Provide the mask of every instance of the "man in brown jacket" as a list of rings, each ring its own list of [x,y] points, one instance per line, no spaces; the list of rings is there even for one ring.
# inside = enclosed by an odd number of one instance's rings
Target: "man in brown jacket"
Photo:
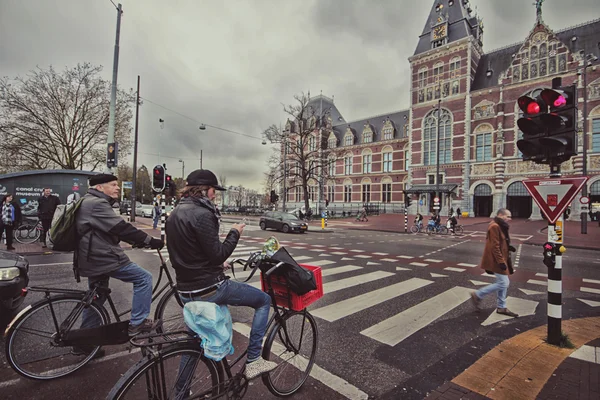
[[[509,311],[506,305],[507,292],[509,285],[509,273],[512,273],[512,267],[509,252],[511,248],[509,234],[509,222],[512,216],[510,210],[502,208],[498,210],[497,215],[488,227],[485,246],[481,263],[481,268],[489,272],[493,272],[496,278],[495,282],[476,291],[471,293],[471,297],[475,306],[479,309],[482,298],[491,293],[497,292],[497,313],[514,317],[518,317],[518,314]]]

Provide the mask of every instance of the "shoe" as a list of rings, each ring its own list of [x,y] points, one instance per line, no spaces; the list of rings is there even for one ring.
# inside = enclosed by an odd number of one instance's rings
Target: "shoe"
[[[477,310],[481,310],[481,299],[477,296],[475,292],[471,292],[471,299],[473,303]]]
[[[130,324],[128,328],[128,330],[129,336],[133,336],[137,335],[141,333],[148,333],[156,329],[158,322],[155,323],[153,320],[149,319],[145,319],[141,324],[135,326]]]
[[[90,354],[94,347],[88,347],[90,348],[83,346],[85,347],[73,347],[71,351],[71,354],[77,356],[81,356]],[[105,351],[102,347],[96,353],[93,358],[94,359],[100,358],[105,356]]]
[[[278,364],[271,361],[265,360],[260,356],[258,359],[250,363],[246,363],[245,375],[248,380],[252,379],[263,374],[271,371],[277,368]]]
[[[515,318],[517,318],[519,315],[513,312],[512,312],[506,308],[497,308],[497,313],[500,314],[509,316]]]
[[[42,242],[42,248],[47,248],[47,246],[45,242]]]
[[[17,249],[11,246],[8,246],[7,249],[8,251],[12,250],[16,250]]]

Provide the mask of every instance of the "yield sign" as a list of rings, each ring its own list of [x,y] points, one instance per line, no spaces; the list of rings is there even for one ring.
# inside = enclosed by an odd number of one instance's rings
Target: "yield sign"
[[[587,177],[574,177],[576,178],[533,180],[522,181],[534,200],[548,219],[550,224],[554,224],[579,192],[587,180]]]

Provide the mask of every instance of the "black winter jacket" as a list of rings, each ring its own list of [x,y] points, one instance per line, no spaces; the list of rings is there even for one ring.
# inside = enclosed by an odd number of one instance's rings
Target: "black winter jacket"
[[[38,204],[38,209],[37,214],[40,219],[51,220],[57,207],[57,206],[61,204],[59,197],[51,194],[47,198],[43,195],[39,197]]]
[[[221,243],[219,236],[219,223],[214,206],[207,204],[199,199],[187,197],[182,199],[171,213],[166,223],[166,233],[168,244],[168,250],[171,263],[175,270],[178,290],[189,291],[202,289],[210,286],[224,278],[223,263],[230,257],[238,243],[240,236],[238,231],[234,229],[230,230],[225,240]]]

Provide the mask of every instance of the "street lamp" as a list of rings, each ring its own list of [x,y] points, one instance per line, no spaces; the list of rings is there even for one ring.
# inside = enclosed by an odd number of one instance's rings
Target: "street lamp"
[[[583,57],[584,62],[582,74],[583,74],[583,129],[582,133],[583,139],[582,149],[583,163],[583,177],[587,176],[587,140],[588,142],[587,133],[587,68],[597,61],[598,57],[593,54],[588,54]],[[581,234],[587,234],[587,215],[582,209],[581,214]],[[587,183],[583,185],[582,192],[582,196],[588,196]]]
[[[185,164],[184,160],[180,159],[179,158],[179,162],[182,163],[182,179],[185,180]]]

